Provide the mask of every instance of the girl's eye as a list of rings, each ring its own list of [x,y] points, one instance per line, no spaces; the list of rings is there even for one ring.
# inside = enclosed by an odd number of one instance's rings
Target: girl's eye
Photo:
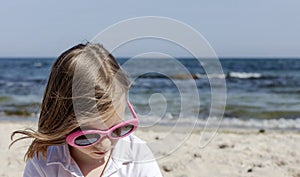
[[[114,130],[111,134],[111,136],[116,138],[121,137],[126,135],[132,131],[134,127],[134,125],[128,124],[129,125],[125,125]]]
[[[84,146],[92,144],[96,142],[100,137],[100,135],[96,134],[89,134],[85,135],[82,135],[76,138],[74,142],[76,145],[80,146]]]

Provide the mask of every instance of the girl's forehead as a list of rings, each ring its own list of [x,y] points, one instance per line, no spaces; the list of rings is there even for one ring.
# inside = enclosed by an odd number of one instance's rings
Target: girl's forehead
[[[105,119],[103,118],[95,119],[86,123],[80,127],[83,129],[93,129],[102,130],[106,130],[123,121],[123,117],[120,116],[120,115],[116,113],[110,117]]]
[[[106,130],[115,125],[123,121],[124,120],[125,110],[126,104],[122,104],[124,103],[122,102],[117,105],[116,104],[112,107],[114,108],[109,109],[106,114],[103,115],[99,114],[95,116],[92,118],[86,118],[84,122],[83,121],[80,127],[82,129],[91,129]]]

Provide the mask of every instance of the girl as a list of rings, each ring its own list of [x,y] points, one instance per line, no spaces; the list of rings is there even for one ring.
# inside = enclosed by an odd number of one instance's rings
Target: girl
[[[53,65],[44,94],[38,124],[38,131],[27,129],[13,132],[12,137],[17,134],[21,134],[24,136],[13,141],[12,144],[19,140],[26,138],[34,138],[25,155],[27,160],[24,173],[24,177],[42,177],[47,176],[51,177],[92,176],[161,176],[159,168],[150,150],[143,141],[132,134],[138,126],[139,121],[129,101],[127,101],[127,94],[129,87],[129,82],[126,76],[113,56],[100,45],[87,43],[89,44],[79,44],[64,52],[56,61]],[[124,118],[126,105],[133,116],[125,121]]]

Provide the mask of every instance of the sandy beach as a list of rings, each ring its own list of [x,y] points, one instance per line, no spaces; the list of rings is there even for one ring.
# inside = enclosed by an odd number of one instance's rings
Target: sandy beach
[[[187,133],[185,130],[170,133],[169,127],[160,127],[152,130],[141,129],[136,132],[136,135],[149,142],[150,146],[158,160],[159,165],[164,176],[169,177],[173,176],[178,177],[235,177],[263,177],[267,176],[278,177],[300,177],[300,131],[265,130],[251,129],[246,130],[242,129],[221,129],[217,131],[209,130],[204,132],[199,129],[193,129],[191,133]],[[18,122],[0,121],[0,136],[2,141],[0,145],[1,160],[0,177],[13,177],[22,176],[25,163],[23,159],[29,141],[23,141],[16,144],[9,150],[8,147],[10,140],[10,135],[12,131],[29,127],[33,128],[36,126],[31,122]]]

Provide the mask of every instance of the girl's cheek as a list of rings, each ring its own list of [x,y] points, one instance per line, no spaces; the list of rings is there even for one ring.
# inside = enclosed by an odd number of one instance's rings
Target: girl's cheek
[[[100,150],[105,150],[110,149],[115,146],[118,141],[118,140],[111,139],[107,138],[106,138],[102,140],[93,146],[95,149]]]

